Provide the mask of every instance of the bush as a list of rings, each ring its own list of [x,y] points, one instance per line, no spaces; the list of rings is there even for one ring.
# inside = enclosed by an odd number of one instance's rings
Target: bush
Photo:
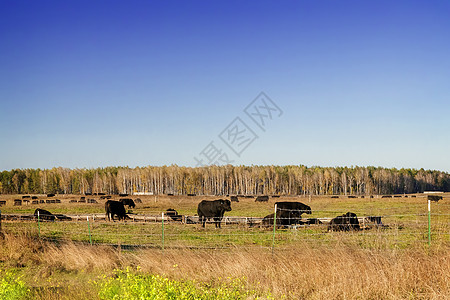
[[[182,300],[187,299],[211,300],[232,299],[246,299],[248,298],[257,299],[256,292],[245,290],[244,279],[234,279],[227,283],[221,282],[215,286],[205,284],[201,284],[194,281],[177,281],[156,275],[146,275],[134,273],[128,267],[125,271],[117,270],[115,276],[111,277],[105,277],[95,283],[99,286],[99,297],[102,299],[153,299],[155,300],[178,299]]]
[[[4,300],[23,299],[28,295],[29,291],[25,284],[21,279],[21,277],[16,275],[16,273],[12,270],[0,270],[0,300]]]

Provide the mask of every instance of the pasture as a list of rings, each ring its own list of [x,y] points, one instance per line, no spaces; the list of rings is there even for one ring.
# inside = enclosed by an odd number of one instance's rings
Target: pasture
[[[238,202],[232,202],[232,211],[227,212],[221,230],[208,223],[204,229],[200,225],[172,221],[166,217],[162,223],[161,214],[170,208],[176,209],[179,214],[195,218],[198,203],[202,200],[223,199],[227,197],[199,196],[136,196],[143,201],[130,211],[131,220],[111,222],[104,221],[104,200],[92,195],[98,203],[73,203],[80,199],[80,195],[55,195],[62,203],[14,205],[14,199],[19,199],[19,195],[4,195],[0,197],[7,204],[0,207],[3,216],[2,229],[6,236],[0,250],[0,264],[22,276],[24,283],[37,288],[29,290],[35,298],[43,297],[42,290],[55,299],[68,297],[79,298],[92,297],[101,299],[100,283],[92,286],[83,294],[74,287],[116,272],[131,267],[127,272],[141,276],[157,275],[202,289],[206,286],[214,290],[223,288],[234,295],[233,299],[275,298],[296,299],[385,298],[444,299],[450,295],[448,281],[450,274],[450,194],[445,194],[443,200],[432,204],[431,229],[431,246],[428,245],[428,227],[427,202],[424,195],[414,197],[370,198],[359,198],[319,196],[311,197],[283,196],[279,198],[270,197],[268,202],[255,202],[255,198],[240,197]],[[360,216],[382,216],[383,226],[362,223],[364,230],[352,232],[328,232],[326,224],[293,226],[289,228],[266,228],[250,225],[249,220],[259,220],[272,212],[275,201],[300,201],[310,206],[313,214],[302,217],[326,220],[350,211]],[[55,214],[71,215],[72,221],[41,222],[37,224],[35,220],[5,217],[31,215],[38,206]],[[239,289],[234,285],[239,281]],[[113,195],[114,200],[121,198]],[[37,196],[45,200],[44,195]],[[58,284],[62,289],[55,289]]]

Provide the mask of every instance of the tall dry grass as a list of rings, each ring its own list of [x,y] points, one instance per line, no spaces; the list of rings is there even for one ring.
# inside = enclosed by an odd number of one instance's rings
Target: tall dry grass
[[[418,245],[408,249],[398,250],[379,249],[369,250],[351,246],[340,245],[333,248],[320,245],[298,245],[281,249],[276,249],[273,255],[268,248],[238,248],[230,250],[209,250],[169,249],[163,252],[157,249],[150,249],[134,251],[121,251],[112,247],[83,245],[68,241],[58,245],[25,236],[15,236],[6,234],[0,245],[0,259],[5,266],[32,268],[40,275],[60,271],[77,273],[82,271],[94,274],[110,274],[114,269],[129,266],[140,266],[142,271],[166,276],[179,280],[188,279],[212,283],[217,282],[218,278],[245,278],[249,289],[271,292],[275,298],[300,299],[450,299],[450,250],[448,246],[433,248]],[[85,296],[73,294],[70,297],[81,298]],[[76,285],[81,283],[71,282]]]

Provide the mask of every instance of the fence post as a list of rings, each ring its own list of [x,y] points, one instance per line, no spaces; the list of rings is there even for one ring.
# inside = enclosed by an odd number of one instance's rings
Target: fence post
[[[87,223],[88,225],[89,239],[91,246],[92,244],[91,232],[89,220],[89,216],[87,216]]]
[[[431,201],[432,200],[428,199],[428,244],[431,245]]]
[[[162,212],[162,250],[164,253],[164,212]]]
[[[275,204],[274,209],[274,216],[273,233],[272,250],[272,256],[274,252],[275,237],[276,229],[276,220],[277,208],[277,204]]]
[[[38,229],[39,239],[41,237],[40,222],[40,216],[39,209],[37,213],[38,223]]]

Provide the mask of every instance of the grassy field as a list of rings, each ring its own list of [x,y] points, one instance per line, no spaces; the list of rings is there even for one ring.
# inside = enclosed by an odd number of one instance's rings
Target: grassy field
[[[123,299],[134,299],[140,294],[152,299],[147,290],[156,290],[161,299],[416,299],[448,299],[450,295],[450,195],[445,195],[444,200],[432,204],[432,244],[428,246],[427,203],[422,194],[414,198],[369,198],[291,197],[271,198],[269,203],[255,203],[251,197],[232,204],[233,210],[225,215],[231,216],[262,217],[273,212],[273,202],[283,200],[301,201],[311,206],[313,214],[306,217],[329,218],[351,211],[361,216],[380,215],[386,227],[355,232],[328,232],[326,226],[315,225],[289,229],[278,229],[273,237],[273,229],[231,224],[223,225],[223,229],[215,229],[211,223],[204,228],[197,224],[164,223],[164,244],[161,223],[108,222],[97,220],[89,224],[94,245],[89,245],[89,232],[86,220],[70,222],[42,222],[39,227],[35,221],[2,221],[4,240],[0,244],[0,281],[3,291],[15,291],[17,298],[74,299],[109,299],[119,293]],[[61,214],[103,214],[103,201],[97,195],[98,204],[68,203],[81,196],[74,195],[57,197],[63,203],[19,206],[11,205],[18,195],[0,196],[0,200],[7,200],[7,205],[1,207],[2,214],[31,213],[38,207]],[[157,215],[169,208],[174,208],[181,214],[194,215],[198,203],[203,199],[217,199],[221,197],[140,196],[143,202],[132,211],[137,214]],[[15,293],[4,295],[0,290],[0,299],[13,299]]]

